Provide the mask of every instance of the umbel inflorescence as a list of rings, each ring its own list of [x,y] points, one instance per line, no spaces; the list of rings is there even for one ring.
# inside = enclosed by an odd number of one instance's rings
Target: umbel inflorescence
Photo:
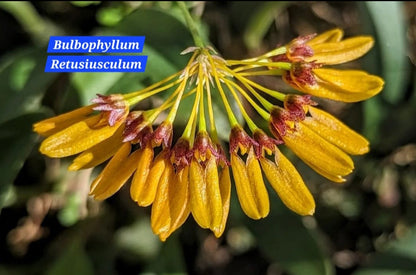
[[[331,181],[342,182],[355,169],[350,155],[360,155],[369,151],[369,142],[330,114],[318,108],[313,96],[345,102],[356,102],[368,99],[381,91],[384,83],[381,78],[359,70],[341,70],[328,67],[357,59],[369,51],[373,44],[373,39],[367,35],[344,39],[342,30],[334,29],[318,35],[302,36],[261,56],[243,60],[225,60],[210,47],[190,47],[182,53],[190,55],[189,61],[184,69],[142,90],[127,94],[99,95],[89,105],[34,124],[34,131],[45,137],[40,147],[40,152],[50,157],[59,158],[77,155],[69,167],[71,171],[95,167],[108,160],[106,166],[91,184],[90,194],[97,200],[103,200],[111,196],[130,180],[130,196],[141,207],[151,206],[151,228],[163,241],[185,222],[190,214],[202,228],[208,228],[219,238],[224,231],[229,211],[232,177],[242,210],[252,219],[261,219],[269,214],[269,199],[264,180],[264,176],[287,207],[300,215],[313,215],[315,208],[314,199],[295,167],[278,149],[282,146],[286,146],[315,171]],[[224,150],[224,145],[218,137],[212,100],[215,92],[221,99],[230,124],[229,150]],[[266,87],[254,81],[251,77],[261,75],[280,77],[296,91],[286,94]],[[187,96],[194,100],[184,129],[180,137],[174,139],[175,119],[180,105]],[[152,109],[142,110],[135,108],[138,103],[152,96],[163,92],[170,93],[162,104]],[[260,128],[247,111],[246,103],[250,104],[260,117],[268,123],[268,129]],[[235,112],[231,107],[230,99],[234,100],[245,122],[239,122]],[[162,123],[155,124],[162,113],[165,117]]]

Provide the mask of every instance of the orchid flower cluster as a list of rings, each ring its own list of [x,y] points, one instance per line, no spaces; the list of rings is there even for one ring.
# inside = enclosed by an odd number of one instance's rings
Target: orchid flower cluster
[[[296,168],[281,151],[281,146],[286,146],[317,173],[334,182],[344,182],[355,167],[350,155],[362,155],[369,151],[369,142],[331,114],[317,107],[313,97],[323,98],[344,102],[359,102],[374,96],[382,90],[384,83],[381,78],[360,70],[340,70],[328,66],[345,63],[360,58],[372,48],[374,42],[371,36],[358,36],[344,39],[342,29],[333,29],[318,35],[300,36],[286,45],[256,57],[243,60],[225,60],[212,47],[190,47],[182,53],[190,56],[188,63],[182,70],[144,89],[126,94],[98,95],[90,105],[39,122],[34,125],[34,131],[45,137],[40,146],[41,153],[53,158],[61,158],[76,155],[68,169],[72,171],[95,167],[108,161],[102,171],[91,183],[90,194],[95,200],[103,200],[112,196],[129,181],[131,198],[141,207],[151,206],[151,228],[163,242],[192,215],[200,227],[210,229],[218,238],[224,233],[230,206],[231,183],[234,183],[240,205],[245,214],[254,220],[267,217],[270,208],[269,197],[265,182],[269,184],[288,208],[300,215],[313,215],[315,210],[314,198]],[[212,96],[220,97],[230,125],[228,151],[218,136]],[[175,122],[180,105],[187,96],[193,99],[193,104],[182,134],[174,136]],[[294,89],[293,93],[283,93],[266,87],[253,80],[253,76],[266,76],[280,78]],[[139,102],[162,93],[167,93],[165,102],[149,110],[136,109]],[[262,129],[249,113],[246,103],[268,124],[268,129]],[[240,122],[231,101],[236,105],[244,121]]]

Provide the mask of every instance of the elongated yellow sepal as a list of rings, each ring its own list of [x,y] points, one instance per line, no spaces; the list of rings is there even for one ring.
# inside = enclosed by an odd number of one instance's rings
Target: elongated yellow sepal
[[[351,159],[347,154],[337,147],[327,141],[316,133],[300,122],[296,126],[296,131],[289,131],[283,138],[286,144],[296,155],[317,172],[324,176],[332,175],[331,179],[334,177],[342,177],[351,173],[354,167],[353,161]],[[319,171],[316,167],[320,167]]]
[[[33,125],[33,130],[39,134],[43,136],[49,136],[62,130],[70,126],[71,125],[87,118],[87,116],[93,112],[92,108],[96,105],[91,105],[82,107],[72,111],[50,118],[38,122]]]
[[[153,202],[151,212],[151,226],[154,234],[159,235],[168,231],[170,227],[171,222],[171,218],[169,206],[169,186],[171,181],[174,181],[174,173],[172,165],[166,165],[163,171],[158,184],[156,196]]]
[[[333,42],[337,42],[341,41],[342,37],[343,37],[344,33],[342,29],[337,28],[335,29],[330,30],[318,35],[312,39],[307,42],[306,44],[310,46],[318,45],[319,44]]]
[[[206,187],[207,193],[207,197],[208,201],[205,207],[209,208],[210,218],[210,229],[212,230],[220,226],[222,221],[223,213],[223,206],[221,196],[221,191],[220,191],[218,170],[215,157],[211,157],[206,161],[205,176]]]
[[[50,157],[60,158],[65,157],[79,153],[88,149],[112,136],[122,123],[123,122],[119,122],[115,125],[111,127],[107,125],[95,128],[96,124],[100,122],[101,115],[97,115],[76,123],[61,131],[50,136],[43,141],[40,147],[40,152]]]
[[[308,163],[307,164],[318,173],[328,179],[334,182],[341,183],[345,182],[347,180],[340,175],[335,175],[335,174],[329,171],[325,168],[324,167],[316,166],[316,164]]]
[[[170,182],[169,189],[169,200],[168,198],[169,206],[170,224],[168,230],[159,234],[159,238],[164,241],[177,229],[185,222],[190,213],[190,207],[189,184],[189,167],[187,166],[176,174],[174,180]]]
[[[267,216],[269,214],[270,206],[269,200],[268,193],[263,180],[262,172],[259,161],[256,157],[252,148],[248,154],[246,162],[246,168],[252,192],[258,208],[259,213],[262,218]]]
[[[189,187],[190,185],[191,211],[193,216],[198,224],[203,228],[209,228],[211,229],[220,226],[222,219],[222,205],[218,173],[216,163],[214,157],[210,157],[207,162],[205,170],[195,158],[191,161],[190,170],[190,180]]]
[[[256,167],[258,164],[258,160],[253,160],[252,151],[251,149],[247,161],[247,166],[239,156],[235,154],[231,154],[231,165],[239,201],[242,208],[246,215],[253,219],[259,219],[268,215],[269,209],[268,207],[269,203],[268,195],[262,177],[261,170]]]
[[[260,159],[261,165],[266,176],[266,177],[285,205],[290,209],[300,215],[313,215],[315,208],[315,202],[310,192],[304,183],[302,178],[296,169],[286,157],[277,150],[275,153],[275,163],[263,157]]]
[[[356,59],[362,56],[368,52],[374,45],[374,41],[372,37],[368,36],[358,36],[335,42],[331,42],[316,44],[311,45],[314,53],[313,56],[307,58],[306,60],[307,62],[316,61],[316,62],[328,65],[332,65],[345,63]]]
[[[121,188],[125,183],[129,179],[136,169],[136,164],[139,157],[140,152],[136,151],[129,155],[132,146],[128,143],[124,143],[123,145],[91,185],[91,189],[90,194],[97,200],[103,200],[111,196]]]
[[[302,123],[307,126],[314,131],[327,140],[341,149],[345,152],[349,154],[355,155],[366,154],[369,150],[369,142],[362,136],[354,131],[339,120],[330,114],[324,111],[314,107],[309,106],[309,112],[312,117],[307,117]]]
[[[370,95],[374,95],[381,91],[383,87],[384,83],[383,79],[377,76],[369,74],[363,71],[357,70],[341,70],[325,68],[321,68],[317,69],[312,70],[317,78],[318,77],[321,81],[330,83],[343,91],[349,93],[366,93]]]
[[[162,176],[165,169],[169,164],[168,160],[166,158],[165,154],[160,153],[155,159],[151,165],[149,173],[143,187],[135,189],[136,190],[131,191],[131,195],[132,199],[136,201],[139,206],[148,206],[153,203],[155,198],[158,187],[159,182]],[[135,182],[135,188],[142,183],[136,182],[140,179],[133,179]],[[139,189],[143,190],[138,193]]]
[[[137,164],[137,169],[133,178],[130,189],[130,194],[132,199],[137,202],[141,205],[143,205],[143,197],[147,197],[143,193],[149,192],[152,187],[146,186],[146,182],[151,182],[147,180],[150,171],[150,167],[154,156],[154,152],[152,146],[145,146],[144,148],[140,149],[142,152]],[[152,200],[146,201],[148,202]]]
[[[124,128],[124,124],[118,128],[114,135],[83,152],[73,160],[72,164],[68,168],[69,171],[73,171],[90,168],[94,167],[102,163],[112,157],[122,145],[122,135]]]
[[[315,96],[346,102],[358,102],[369,98],[379,93],[383,89],[384,81],[378,76],[368,74],[364,71],[350,70],[341,70],[321,68],[319,69],[314,69],[313,72],[316,78],[317,84],[313,85],[304,85],[297,87],[304,92]]]
[[[221,172],[219,182],[220,180],[220,187],[222,206],[222,219],[221,224],[217,227],[213,227],[213,231],[216,237],[219,238],[223,233],[225,229],[228,216],[229,212],[230,203],[231,187],[231,182],[229,169],[228,167],[224,167]]]

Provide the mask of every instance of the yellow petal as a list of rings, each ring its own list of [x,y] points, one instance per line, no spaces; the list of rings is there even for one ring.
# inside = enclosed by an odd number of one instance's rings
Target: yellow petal
[[[218,170],[215,157],[210,157],[207,162],[205,170],[206,172],[206,179],[208,204],[205,206],[208,206],[211,218],[210,227],[211,230],[220,226],[222,221],[223,213],[223,207],[218,172]]]
[[[171,222],[169,228],[166,232],[162,232],[159,236],[161,241],[165,241],[169,236],[185,222],[190,213],[189,182],[189,167],[187,166],[176,174],[174,180],[170,182],[169,189],[169,208],[170,218]]]
[[[251,193],[249,180],[245,164],[237,154],[231,154],[231,164],[233,175],[234,180],[239,201],[242,208],[246,215],[254,219],[259,219],[261,218],[256,206],[256,205]]]
[[[123,143],[123,144],[118,150],[114,156],[111,160],[106,166],[92,183],[90,187],[90,195],[91,195],[99,183],[102,179],[103,176],[107,176],[111,173],[108,173],[110,169],[115,171],[114,167],[118,168],[118,165],[123,162],[127,158],[130,153],[131,149],[131,144],[129,143]]]
[[[341,183],[345,182],[347,180],[344,178],[340,175],[336,175],[332,174],[325,169],[315,165],[311,163],[307,163],[308,165],[318,173],[328,179],[334,182]]]
[[[296,169],[286,157],[277,150],[275,153],[275,163],[265,158],[260,158],[261,165],[268,180],[283,202],[289,209],[301,215],[313,215],[315,208],[315,203],[313,197]]]
[[[134,201],[139,202],[141,206],[148,206],[143,204],[143,197],[146,196],[142,193],[149,192],[149,186],[146,186],[146,184],[150,170],[150,166],[152,162],[154,154],[153,148],[150,146],[146,146],[142,149],[140,149],[142,152],[137,164],[137,169],[133,178],[130,189],[130,193],[131,197]],[[151,199],[147,202],[152,201]]]
[[[344,33],[343,34],[343,30],[337,28],[325,32],[315,37],[307,42],[306,44],[310,46],[314,46],[319,44],[331,42],[337,42],[341,41],[342,38]]]
[[[218,238],[222,235],[225,229],[228,216],[229,212],[230,203],[231,187],[231,182],[229,169],[228,167],[224,167],[221,172],[219,182],[220,180],[220,187],[222,206],[222,219],[221,224],[213,229],[214,234]]]
[[[238,155],[234,154],[231,154],[231,165],[236,188],[239,201],[241,206],[243,210],[246,215],[253,219],[259,219],[265,217],[264,214],[268,215],[268,210],[265,205],[269,203],[268,196],[267,197],[267,201],[260,202],[260,199],[266,199],[266,197],[263,188],[265,189],[264,183],[257,180],[252,182],[255,171],[251,171],[251,175],[249,177],[248,168]],[[255,166],[251,163],[254,161],[250,161],[250,168]],[[260,177],[257,173],[254,177]],[[263,204],[260,206],[259,204]]]
[[[349,154],[357,155],[367,153],[369,150],[369,142],[365,138],[354,131],[347,126],[339,120],[325,111],[309,106],[309,112],[312,117],[307,117],[302,123],[317,133],[328,141],[335,145],[341,149],[345,152]]]
[[[258,210],[261,217],[266,217],[269,213],[270,207],[268,193],[263,180],[262,172],[259,161],[254,154],[254,150],[251,148],[248,155],[246,163],[249,180],[251,187],[252,192],[257,205]]]
[[[320,69],[313,69],[317,81],[317,85],[305,85],[297,87],[304,92],[316,96],[346,102],[355,102],[367,99],[379,93],[383,89],[384,81],[378,76],[368,74],[364,71],[350,70],[341,70],[320,68]]]
[[[76,123],[61,131],[50,136],[43,141],[40,147],[40,152],[50,157],[60,158],[76,154],[86,150],[103,141],[112,136],[122,123],[121,121],[112,127],[108,126],[104,126],[95,128],[96,124],[100,121],[101,115],[97,115]]]
[[[173,167],[171,164],[165,166],[159,181],[156,196],[153,202],[151,212],[151,226],[154,234],[158,235],[168,231],[170,227],[171,221],[171,215],[169,205],[169,186],[171,181],[174,181],[174,174]]]
[[[148,206],[153,203],[155,198],[159,182],[166,167],[166,166],[170,165],[164,153],[160,153],[155,159],[151,165],[149,173],[147,178],[142,188],[143,192],[138,192],[135,190],[131,191],[131,195],[133,199],[137,202],[139,206]],[[136,186],[139,185],[136,181]],[[139,179],[133,179],[137,181]]]
[[[205,228],[209,228],[210,224],[210,219],[208,211],[205,204],[207,200],[206,187],[206,181],[203,169],[198,162],[193,159],[191,162],[190,168],[189,179],[190,195],[191,211],[194,218],[197,223],[198,223],[200,227]]]
[[[381,91],[384,84],[384,82],[379,76],[371,75],[363,71],[357,70],[341,70],[325,68],[320,68],[315,70],[314,68],[313,73],[321,80],[329,83],[348,93],[366,93],[374,95]]]
[[[191,161],[189,178],[191,211],[196,222],[203,228],[209,228],[211,229],[220,226],[222,219],[222,206],[218,174],[215,158],[213,157],[208,159],[205,169],[199,163],[195,158]]]
[[[62,130],[66,128],[75,123],[85,119],[85,118],[94,111],[91,109],[96,105],[90,105],[88,106],[82,107],[72,111],[50,118],[38,122],[33,125],[33,130],[39,134],[43,136],[49,136]]]
[[[354,167],[354,165],[350,157],[344,152],[334,145],[328,142],[306,126],[301,123],[296,124],[296,131],[293,132],[289,131],[283,138],[286,145],[300,158],[314,170],[324,176],[331,175],[334,177],[345,176],[351,173]],[[317,166],[321,169],[316,169]]]
[[[330,42],[318,44],[311,45],[314,52],[313,56],[307,58],[306,61],[309,62],[314,61],[328,65],[332,65],[344,63],[354,60],[362,56],[366,53],[373,47],[374,41],[372,37],[368,36],[357,36],[337,42]]]
[[[129,156],[129,154],[132,146],[128,143],[124,143],[123,145],[115,155],[110,161],[100,174],[94,181],[91,186],[90,194],[97,200],[103,200],[111,196],[120,189],[131,176],[136,169],[136,165],[140,152],[136,151]]]
[[[72,163],[68,168],[69,171],[74,171],[93,167],[97,166],[113,156],[122,145],[122,134],[124,129],[124,125],[117,129],[114,135],[85,151],[75,158]]]

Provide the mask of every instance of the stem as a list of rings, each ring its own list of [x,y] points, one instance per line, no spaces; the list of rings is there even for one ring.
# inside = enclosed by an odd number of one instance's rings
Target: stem
[[[190,14],[188,9],[186,6],[185,2],[181,1],[176,2],[183,13],[184,16],[189,29],[193,38],[194,42],[197,47],[204,48],[205,46],[201,37],[199,34],[199,32],[194,20]]]
[[[161,92],[167,90],[176,85],[182,81],[183,80],[179,79],[177,80],[157,89],[152,90],[149,92],[139,95],[135,97],[131,97],[126,99],[129,104],[129,106],[132,106],[145,99],[153,95]]]
[[[42,45],[48,42],[51,35],[62,35],[63,31],[51,22],[47,21],[41,16],[38,13],[31,3],[26,1],[0,1],[0,8],[5,10],[14,16],[14,17],[31,36],[35,43]]]
[[[200,117],[199,118],[199,131],[206,131],[205,108],[204,110],[204,99],[203,88],[205,81],[208,81],[208,79],[203,79],[202,74],[203,69],[201,68],[202,66],[200,63],[199,68],[199,77],[197,89],[199,89],[199,93],[201,93],[199,106],[200,111],[199,112]]]
[[[164,79],[143,89],[133,92],[124,95],[125,100],[126,99],[130,99],[137,96],[141,95],[156,88],[169,81],[178,76],[183,72],[181,71],[180,71],[176,73],[172,75],[171,75]]]
[[[175,102],[166,119],[166,121],[168,121],[173,124],[174,119],[175,119],[178,108],[182,98],[183,93],[186,88],[186,84],[189,77],[189,71],[193,69],[190,67],[193,61],[198,53],[194,52],[183,72],[184,74],[182,80],[181,78],[182,81],[177,89],[178,90],[173,93],[175,93],[179,90],[179,93]]]
[[[224,78],[224,82],[228,85],[234,86],[246,99],[255,109],[261,117],[262,116],[265,120],[268,116],[268,113],[264,110],[255,102],[253,100],[241,87],[232,81],[225,79]],[[271,109],[273,105],[266,100],[260,96],[261,97],[256,99],[260,100],[265,108]],[[251,88],[249,87],[243,83],[246,87]]]
[[[212,137],[212,140],[216,143],[218,143],[218,136],[215,123],[214,116],[212,101],[211,94],[210,86],[210,82],[208,81],[206,81],[207,100],[208,109],[210,126],[210,133]]]
[[[228,88],[232,94],[238,105],[246,122],[252,133],[254,132],[254,130],[258,128],[256,125],[247,113],[236,92],[232,86],[230,85],[231,81],[225,81],[225,83]]]
[[[192,108],[191,114],[190,114],[188,122],[182,135],[182,137],[188,140],[190,140],[193,135],[192,134],[194,125],[196,122],[196,116],[198,112],[199,104],[201,93],[202,92],[197,90],[196,95],[193,107]]]
[[[257,76],[255,75],[263,76],[267,75],[276,76],[281,76],[287,71],[283,70],[277,69],[272,69],[270,70],[255,71],[249,72],[240,72],[239,75],[244,76]]]
[[[212,69],[212,73],[214,77],[217,88],[221,97],[227,113],[227,115],[232,129],[235,126],[239,125],[238,121],[235,116],[232,110],[227,98],[223,89],[215,66],[212,57],[208,54],[209,61],[211,65]]]

